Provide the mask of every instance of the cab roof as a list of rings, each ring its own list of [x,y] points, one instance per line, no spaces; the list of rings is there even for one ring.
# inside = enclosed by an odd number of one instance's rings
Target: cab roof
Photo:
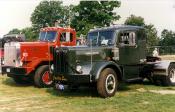
[[[44,27],[46,28],[41,28],[40,32],[41,31],[51,31],[54,30],[52,31],[63,30],[76,30],[69,27]]]
[[[119,30],[125,29],[130,30],[143,29],[145,28],[140,26],[124,25],[115,25],[113,26],[105,27],[92,29],[88,32],[90,33],[91,32],[106,31],[111,31],[118,30],[121,29]]]

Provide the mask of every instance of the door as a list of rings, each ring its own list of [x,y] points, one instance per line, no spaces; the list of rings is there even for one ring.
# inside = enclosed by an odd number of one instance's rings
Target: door
[[[139,47],[138,43],[137,30],[123,30],[125,31],[120,31],[118,34],[118,39],[119,55],[119,62],[121,66],[122,64],[124,76],[124,79],[128,79],[137,78],[139,77],[139,72],[140,56]]]

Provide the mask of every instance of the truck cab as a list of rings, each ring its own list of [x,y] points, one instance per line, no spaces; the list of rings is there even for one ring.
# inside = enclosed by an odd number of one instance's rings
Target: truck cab
[[[81,85],[87,85],[92,84],[96,85],[99,95],[104,98],[114,96],[120,82],[129,80],[140,79],[147,77],[158,79],[157,77],[161,75],[169,77],[168,68],[174,69],[174,62],[168,62],[167,65],[161,68],[158,66],[166,64],[164,62],[160,62],[156,60],[153,62],[147,61],[154,57],[147,59],[146,50],[146,36],[145,31],[143,27],[135,26],[130,26],[122,25],[120,26],[114,26],[95,29],[88,32],[87,39],[87,46],[80,47],[76,46],[77,47],[68,47],[54,48],[53,56],[54,56],[53,60],[53,64],[52,71],[55,82],[58,82],[64,84],[80,86]],[[171,84],[175,83],[171,81]],[[173,74],[173,70],[172,72],[171,76]]]
[[[8,76],[13,78],[16,83],[21,83],[19,84],[27,83],[33,81],[34,81],[34,84],[38,87],[50,87],[52,84],[52,78],[49,72],[50,68],[50,64],[51,65],[53,61],[53,57],[50,53],[50,46],[54,47],[69,46],[75,46],[76,44],[76,32],[75,30],[71,28],[53,27],[51,27],[41,28],[38,41],[32,42],[14,42],[6,43],[4,47],[4,64],[2,68],[2,72]]]

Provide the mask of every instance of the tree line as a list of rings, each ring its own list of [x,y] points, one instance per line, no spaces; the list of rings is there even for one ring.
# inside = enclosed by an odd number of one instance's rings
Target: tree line
[[[78,38],[81,34],[86,35],[89,30],[95,27],[103,27],[111,25],[115,22],[121,18],[119,14],[117,14],[117,8],[121,7],[121,2],[117,0],[113,1],[80,1],[79,5],[73,6],[75,5],[65,6],[63,5],[62,1],[43,1],[37,6],[32,14],[30,19],[32,23],[32,26],[20,30],[16,28],[11,30],[8,34],[17,33],[22,33],[26,35],[27,40],[36,40],[38,37],[39,32],[40,28],[42,28],[48,26],[54,26],[55,22],[59,20],[59,25],[63,27],[68,26],[72,27],[73,29],[74,27],[77,32],[77,36]],[[161,32],[161,36],[159,37],[158,38],[157,31],[157,30],[153,24],[146,24],[143,17],[138,16],[134,15],[131,15],[126,19],[124,24],[129,25],[133,25],[142,26],[146,29],[147,37],[147,45],[150,46],[155,46],[159,45],[164,46],[171,46],[175,45],[175,32],[165,29]]]

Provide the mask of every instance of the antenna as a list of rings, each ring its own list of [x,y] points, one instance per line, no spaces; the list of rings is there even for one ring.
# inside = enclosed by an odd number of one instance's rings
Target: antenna
[[[90,39],[90,43],[91,55],[91,70],[92,68],[92,39]]]
[[[51,57],[50,54],[51,56],[50,46],[51,48],[50,43],[51,42],[47,42],[48,44],[48,52],[49,64],[49,73],[51,70],[51,61],[50,63],[51,59],[50,61]]]

